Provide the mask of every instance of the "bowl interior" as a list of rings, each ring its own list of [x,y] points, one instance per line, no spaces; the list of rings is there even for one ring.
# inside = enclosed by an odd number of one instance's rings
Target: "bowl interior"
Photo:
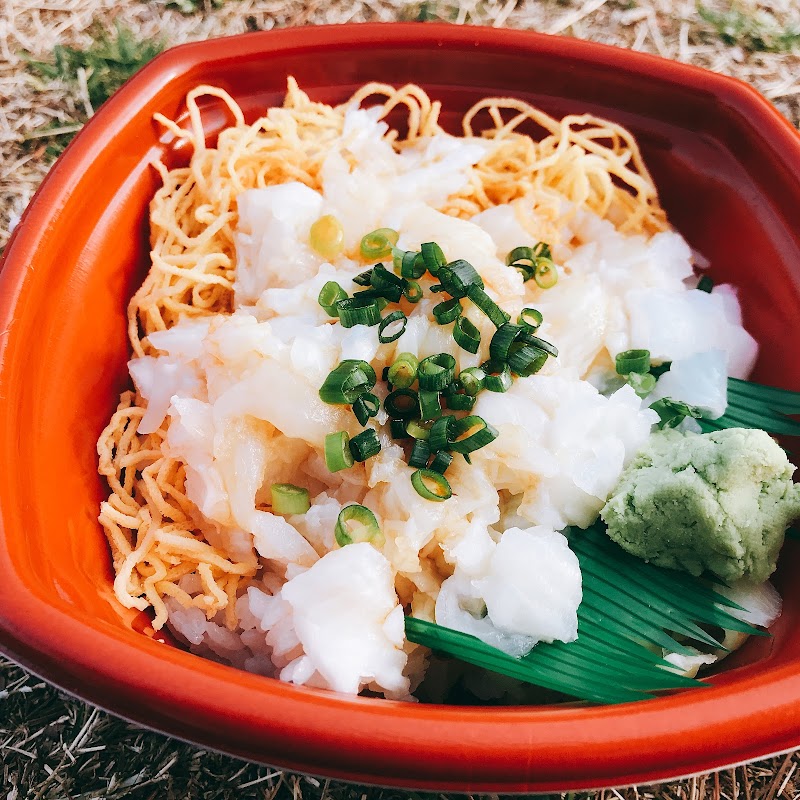
[[[187,162],[188,153],[172,146],[171,139],[152,120],[153,111],[180,117],[186,91],[203,82],[229,90],[251,121],[281,100],[289,74],[315,99],[337,103],[368,80],[418,83],[443,104],[445,125],[456,134],[462,113],[486,95],[511,95],[536,104],[553,115],[591,112],[627,125],[636,135],[674,225],[709,262],[711,277],[740,286],[746,326],[762,345],[755,378],[797,390],[800,383],[800,229],[791,230],[788,201],[798,191],[776,167],[772,149],[763,146],[762,131],[722,97],[697,84],[689,86],[576,57],[564,60],[553,42],[537,54],[463,43],[398,43],[373,37],[373,41],[265,53],[253,48],[246,55],[212,54],[209,61],[161,72],[156,83],[144,76],[129,89],[146,99],[135,107],[115,97],[50,174],[49,191],[36,200],[21,227],[37,237],[25,274],[4,287],[13,316],[2,364],[3,425],[8,433],[2,454],[9,474],[4,490],[3,535],[13,569],[33,595],[96,632],[133,639],[148,631],[146,616],[119,608],[111,590],[112,573],[104,536],[96,518],[106,490],[96,471],[96,441],[128,382],[125,303],[145,277],[148,265],[147,202],[160,183],[150,162],[159,157],[171,165]],[[716,682],[727,684],[800,660],[800,638],[788,635],[800,621],[800,583],[790,578],[800,564],[800,547],[787,546],[776,578],[786,603],[772,640],[754,641],[727,663]],[[218,101],[207,101],[202,108],[210,142],[229,119]],[[55,205],[48,205],[57,192],[62,199]]]

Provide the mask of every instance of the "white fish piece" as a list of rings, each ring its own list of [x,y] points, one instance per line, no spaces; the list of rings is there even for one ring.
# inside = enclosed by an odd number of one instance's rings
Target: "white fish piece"
[[[490,235],[495,245],[495,254],[499,260],[504,260],[510,251],[517,247],[526,245],[531,246],[537,242],[531,241],[531,236],[521,224],[516,209],[521,205],[519,200],[508,204],[491,207],[470,218],[470,222],[480,227]]]
[[[409,680],[402,674],[407,659],[393,614],[402,613],[394,588],[393,573],[387,560],[368,543],[355,543],[328,553],[309,569],[286,583],[281,590],[282,599],[291,607],[294,629],[306,655],[331,689],[355,695],[367,685],[374,683],[389,697],[403,697],[409,693]]]
[[[286,369],[273,359],[265,359],[257,368],[232,386],[217,399],[213,410],[218,430],[224,426],[223,420],[249,415],[269,422],[286,436],[300,439],[315,447],[323,448],[326,434],[338,430],[349,430],[353,423],[339,407],[324,403],[318,396],[319,386],[312,386],[303,376]]]
[[[722,585],[715,585],[714,590],[741,606],[743,610],[725,606],[724,610],[733,616],[746,622],[763,627],[768,627],[780,616],[782,609],[782,599],[776,589],[769,581],[759,584],[755,584],[745,580],[733,582],[730,586]]]
[[[499,394],[481,392],[473,412],[492,422],[499,432],[498,438],[472,455],[473,463],[487,475],[497,489],[524,496],[516,513],[533,525],[545,525],[559,531],[568,525],[587,526],[594,520],[626,464],[644,444],[657,417],[655,412],[642,408],[640,400],[629,386],[625,386],[606,399],[592,385],[577,379],[558,376],[535,375],[515,382],[507,393]]]
[[[212,319],[206,318],[196,320],[186,319],[169,329],[155,331],[147,336],[150,344],[175,359],[183,361],[192,361],[200,358],[203,352],[204,340],[209,331]]]
[[[645,400],[649,405],[661,398],[668,397],[701,408],[709,419],[716,419],[723,415],[727,406],[727,357],[724,351],[717,349],[698,353],[683,359],[673,361],[669,370],[658,379],[655,389]]]
[[[156,357],[145,356],[133,359],[128,362],[128,370],[139,393],[147,402],[147,408],[137,427],[138,434],[148,434],[158,430],[166,417],[172,397],[177,395],[187,397],[202,397],[204,394],[202,381],[196,369],[189,363],[167,356]]]
[[[316,274],[322,259],[311,248],[308,242],[311,225],[322,215],[323,198],[319,193],[296,181],[262,188],[246,190],[237,196],[239,219],[235,240],[237,267],[234,288],[236,306],[255,303],[263,291],[269,287],[291,286]]]
[[[574,641],[578,635],[577,609],[582,599],[581,571],[577,557],[570,549],[565,536],[545,527],[534,527],[526,529],[512,528],[504,532],[494,550],[487,575],[475,582],[475,587],[486,604],[488,616],[495,625],[503,631],[527,635],[539,641]]]
[[[674,361],[711,349],[721,349],[727,354],[727,374],[736,377],[743,377],[751,370],[757,355],[757,345],[754,339],[729,317],[731,304],[730,297],[723,300],[721,295],[695,290],[672,292],[656,289],[632,289],[626,295],[626,305],[630,321],[630,347],[649,350],[654,362]]]

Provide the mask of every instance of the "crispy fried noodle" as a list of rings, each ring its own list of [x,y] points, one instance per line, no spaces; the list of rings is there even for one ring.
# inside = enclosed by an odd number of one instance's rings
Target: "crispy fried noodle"
[[[236,261],[234,238],[237,221],[237,196],[246,189],[297,181],[319,191],[326,147],[342,133],[347,107],[381,103],[381,118],[396,108],[406,116],[406,137],[390,129],[385,136],[399,149],[443,130],[439,125],[440,102],[432,102],[421,88],[411,85],[398,89],[377,82],[362,87],[341,107],[312,102],[291,78],[284,104],[248,126],[237,103],[222,89],[202,85],[187,95],[188,129],[158,114],[156,118],[179,142],[194,148],[189,166],[170,170],[157,162],[163,181],[150,206],[152,268],[128,307],[129,336],[135,356],[158,353],[147,339],[152,332],[170,328],[183,318],[232,312]],[[98,443],[99,470],[109,484],[110,496],[102,503],[100,517],[113,554],[116,596],[125,607],[155,611],[154,628],[160,629],[168,618],[164,597],[201,608],[210,618],[223,610],[230,628],[235,626],[234,602],[260,567],[256,559],[236,562],[218,545],[218,539],[185,494],[185,465],[167,455],[164,446],[169,418],[152,434],[137,433],[146,404],[136,392],[126,391]],[[563,218],[564,199],[612,221],[622,232],[652,234],[668,227],[655,188],[631,133],[614,123],[584,114],[555,119],[525,102],[508,98],[489,98],[474,105],[463,118],[463,136],[492,138],[498,145],[473,167],[467,187],[448,199],[441,212],[464,218],[517,198],[525,198],[552,227],[552,240],[559,238],[557,221]],[[226,105],[235,123],[220,133],[216,147],[207,147],[198,100],[211,95]],[[178,585],[181,578],[194,572],[203,590],[192,597]],[[539,140],[519,131],[540,129]],[[487,116],[491,127],[478,123]]]

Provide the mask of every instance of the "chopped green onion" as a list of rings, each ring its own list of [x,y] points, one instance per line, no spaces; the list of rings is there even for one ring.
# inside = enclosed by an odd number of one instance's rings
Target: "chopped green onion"
[[[423,499],[440,502],[449,499],[452,495],[452,490],[447,480],[441,473],[428,469],[419,469],[411,475],[411,481],[414,488]]]
[[[451,416],[447,416],[438,418],[432,425],[428,442],[430,451],[434,452],[449,449],[450,435],[455,418]]]
[[[309,239],[310,245],[318,254],[327,259],[332,259],[339,255],[344,249],[344,232],[341,224],[334,215],[324,215],[314,222],[310,228]]]
[[[453,455],[446,451],[442,450],[437,452],[430,465],[430,470],[444,475],[446,471],[452,462],[453,458]]]
[[[376,518],[371,510],[362,505],[355,504],[344,507],[338,516],[334,532],[337,544],[342,547],[352,543],[361,542],[371,542],[377,545],[382,544],[383,538]]]
[[[414,304],[418,303],[423,297],[423,291],[420,285],[417,281],[408,279],[405,283],[402,293],[406,300],[411,303]]]
[[[348,297],[346,292],[336,281],[328,281],[322,288],[318,296],[318,303],[326,312],[331,317],[338,317],[338,311],[335,306],[337,302]]]
[[[525,326],[535,331],[543,323],[543,316],[540,311],[534,308],[524,308],[518,318],[518,324]]]
[[[358,421],[362,426],[366,425],[368,420],[376,415],[380,407],[380,401],[374,394],[366,393],[357,398],[353,405],[353,411]]]
[[[371,284],[372,269],[366,271],[361,273],[353,278],[353,283],[359,286],[365,287],[369,287]]]
[[[448,409],[455,411],[471,411],[475,404],[476,398],[468,394],[454,394],[446,397],[445,400]]]
[[[459,380],[466,394],[474,397],[483,389],[486,376],[485,372],[480,367],[473,367],[461,371],[459,375]]]
[[[422,421],[426,421],[438,418],[441,414],[441,406],[439,396],[439,392],[430,390],[420,389],[418,394],[418,398],[420,417]]]
[[[457,319],[453,329],[453,338],[459,346],[468,352],[473,354],[477,353],[480,345],[481,337],[480,331],[477,328],[467,317],[462,316]]]
[[[407,423],[406,428],[408,435],[416,439],[428,439],[430,435],[430,430],[432,426],[431,422],[423,423],[419,420],[412,420]]]
[[[375,372],[367,362],[359,360],[345,360],[338,365],[327,377],[319,391],[320,399],[329,404],[351,404],[361,395],[369,391],[375,386],[376,380]]]
[[[418,377],[420,389],[428,391],[440,391],[453,381],[456,363],[455,359],[452,355],[445,353],[440,353],[423,359],[419,364]]]
[[[548,289],[553,287],[558,281],[558,272],[554,263],[548,259],[542,259],[537,262],[534,278],[537,285],[543,289]]]
[[[405,284],[404,279],[387,270],[382,264],[377,264],[372,270],[370,279],[373,289],[391,302],[399,302]]]
[[[714,282],[708,275],[704,275],[700,277],[700,278],[696,287],[697,290],[705,292],[710,293],[714,286]]]
[[[434,242],[430,242],[421,244],[421,255],[426,269],[433,275],[437,275],[440,267],[446,265],[446,259],[440,246]]]
[[[620,353],[616,356],[615,365],[617,373],[621,375],[627,375],[632,372],[644,374],[648,372],[650,368],[650,351],[645,349],[638,349],[634,350],[628,350]]]
[[[336,472],[353,466],[354,460],[349,447],[350,440],[348,435],[344,430],[326,435],[324,446],[324,454],[327,468],[331,473]]]
[[[389,228],[380,228],[365,235],[362,239],[360,245],[360,251],[363,258],[368,261],[376,261],[381,259],[390,257],[392,253],[392,248],[396,245],[399,238],[398,232]]]
[[[403,251],[396,248],[393,251],[395,269],[399,270],[400,274],[403,278],[417,280],[425,273],[425,266],[420,254],[414,251]]]
[[[375,455],[382,449],[376,432],[373,428],[368,428],[350,440],[350,450],[355,461],[362,462]]]
[[[407,439],[409,436],[406,430],[406,424],[405,420],[399,419],[391,419],[389,424],[390,426],[390,434],[393,439]]]
[[[407,388],[411,386],[416,379],[419,365],[419,361],[415,355],[407,352],[402,352],[395,360],[388,370],[388,380],[393,386],[401,388]]]
[[[498,362],[488,361],[481,365],[481,368],[485,374],[484,383],[484,388],[490,391],[501,393],[506,392],[510,387],[512,383],[511,371],[508,365],[504,362]]]
[[[701,409],[670,398],[662,398],[653,403],[650,408],[658,413],[660,420],[657,426],[661,429],[675,428],[687,417],[691,417],[696,419],[702,416]]]
[[[431,453],[431,450],[426,440],[420,439],[415,439],[410,456],[408,461],[408,465],[416,469],[426,467]]]
[[[467,296],[470,288],[475,287],[483,289],[484,285],[480,275],[470,263],[462,258],[439,268],[438,276],[443,289],[454,298],[461,298]]]
[[[549,354],[540,348],[528,344],[515,343],[511,347],[507,356],[506,362],[512,372],[521,377],[528,377],[540,371],[546,362]]]
[[[365,291],[353,297],[339,300],[335,305],[341,323],[344,328],[349,328],[359,325],[373,326],[379,324],[381,320],[380,313],[380,308],[375,296]]]
[[[399,338],[405,331],[408,320],[405,314],[399,309],[388,314],[381,322],[378,329],[380,343],[384,344],[392,342]],[[394,332],[385,333],[387,329],[396,324],[399,324]]]
[[[558,349],[552,344],[526,331],[525,331],[520,338],[522,343],[530,345],[544,351],[554,357],[558,357]]]
[[[472,302],[489,318],[497,328],[509,321],[510,316],[497,305],[486,293],[481,287],[472,285],[469,288],[467,295]]]
[[[453,322],[461,316],[463,310],[459,299],[450,299],[437,304],[433,309],[433,314],[436,321],[439,325],[444,325]]]
[[[410,419],[416,417],[418,412],[418,397],[417,392],[406,388],[400,388],[392,391],[384,400],[384,408],[391,419]]]
[[[466,454],[481,448],[497,438],[499,432],[480,416],[472,415],[455,421],[450,428],[449,450],[456,452]]]
[[[548,273],[551,267],[554,273],[556,269],[552,265],[552,257],[549,245],[543,242],[539,242],[533,247],[523,246],[517,247],[510,251],[506,258],[506,265],[513,267],[520,271],[525,282],[534,278],[538,284],[540,279],[537,275],[543,271]],[[546,282],[550,278],[542,278]],[[541,288],[550,288],[544,286]]]
[[[501,362],[506,360],[511,346],[515,341],[519,340],[526,330],[523,326],[515,325],[510,323],[506,323],[497,328],[493,335],[490,343],[489,350],[491,360]]]
[[[309,493],[308,489],[291,484],[280,484],[276,483],[271,485],[272,509],[273,514],[287,515],[304,514],[309,510],[310,506]]]
[[[649,395],[655,387],[657,378],[649,372],[644,374],[632,372],[627,375],[626,381],[634,390],[639,397],[643,398]]]

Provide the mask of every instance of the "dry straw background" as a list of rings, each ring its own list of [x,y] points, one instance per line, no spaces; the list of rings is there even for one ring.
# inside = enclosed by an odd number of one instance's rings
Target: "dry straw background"
[[[61,146],[93,112],[109,88],[158,47],[252,30],[314,24],[404,20],[430,20],[530,29],[594,40],[654,53],[738,77],[752,84],[797,126],[800,122],[800,0],[775,0],[769,3],[677,0],[486,0],[410,2],[406,0],[147,0],[0,0],[0,251]],[[0,659],[0,800],[171,800],[254,799],[307,800],[416,800],[424,795],[341,784],[251,765],[146,732],[63,695],[16,666]],[[564,800],[796,800],[800,798],[799,753],[664,785],[563,795]],[[78,55],[58,70],[29,64],[31,60],[52,64],[56,44],[95,54],[119,45],[121,35],[126,67],[99,81],[101,61]]]

